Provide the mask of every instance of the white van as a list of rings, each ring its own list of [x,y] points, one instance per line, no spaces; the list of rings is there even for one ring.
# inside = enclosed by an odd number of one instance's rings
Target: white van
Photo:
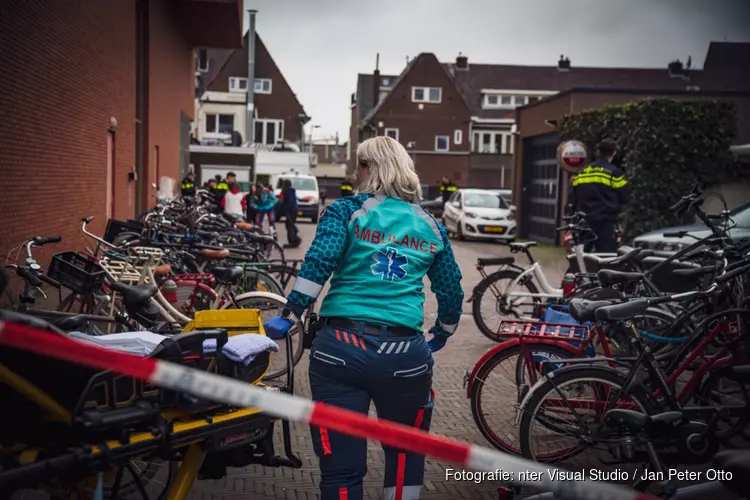
[[[282,183],[284,179],[290,179],[292,186],[296,191],[298,210],[298,217],[310,218],[313,223],[317,223],[321,209],[320,204],[320,195],[317,180],[314,176],[299,174],[273,175],[270,184],[274,186],[277,197],[281,193]],[[280,203],[277,207],[277,216],[279,215]]]

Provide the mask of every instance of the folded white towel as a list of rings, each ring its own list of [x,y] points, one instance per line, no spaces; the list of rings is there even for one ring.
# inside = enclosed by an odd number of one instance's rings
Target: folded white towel
[[[247,366],[253,361],[258,354],[269,351],[278,352],[279,348],[276,342],[263,335],[253,334],[243,334],[230,337],[222,349],[225,356],[229,359],[236,362],[241,362]]]
[[[68,336],[74,338],[110,349],[129,353],[141,356],[147,356],[151,354],[161,342],[168,337],[146,331],[139,331],[137,332],[128,332],[118,333],[100,336],[95,336],[80,332],[70,332]]]

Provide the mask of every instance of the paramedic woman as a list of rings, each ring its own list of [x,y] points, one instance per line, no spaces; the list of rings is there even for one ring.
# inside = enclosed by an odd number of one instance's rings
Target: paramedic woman
[[[420,182],[408,153],[398,142],[386,136],[378,136],[362,143],[357,150],[357,195],[336,200],[323,211],[318,228],[284,312],[266,324],[268,335],[283,335],[320,294],[326,281],[333,275],[320,311],[321,323],[311,349],[309,375],[313,399],[365,414],[373,400],[380,418],[429,430],[433,402],[431,392],[433,365],[432,353],[441,349],[457,328],[462,304],[461,274],[454,257],[445,228],[417,204],[421,198]],[[312,428],[311,432],[321,471],[321,500],[362,500],[367,457],[367,441],[321,428]],[[418,500],[424,476],[424,457],[385,446],[384,499]],[[423,278],[427,274],[438,302],[438,319],[429,329],[430,341],[423,336],[424,310]]]

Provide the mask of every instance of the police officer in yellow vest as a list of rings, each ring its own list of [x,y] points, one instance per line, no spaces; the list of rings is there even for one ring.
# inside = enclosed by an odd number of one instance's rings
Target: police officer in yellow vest
[[[214,187],[214,191],[218,199],[221,200],[228,191],[230,186],[229,187],[229,183],[234,181],[234,173],[230,172],[227,176],[227,179],[222,180],[218,179]]]
[[[181,195],[184,199],[184,197],[195,197],[196,193],[195,174],[190,170],[187,175],[183,180],[181,184]]]
[[[353,185],[348,178],[346,178],[341,182],[340,189],[340,195],[343,199],[343,197],[348,197],[353,195]]]
[[[445,176],[443,176],[441,180],[440,190],[443,200],[444,205],[449,199],[458,189],[456,185]]]
[[[614,253],[617,249],[617,238],[616,234],[617,218],[626,204],[631,200],[631,189],[622,169],[612,164],[618,148],[617,143],[611,139],[606,139],[597,145],[596,152],[596,160],[583,168],[572,178],[569,196],[569,208],[574,212],[585,212],[587,222],[598,238],[592,243],[593,250],[600,253]]]

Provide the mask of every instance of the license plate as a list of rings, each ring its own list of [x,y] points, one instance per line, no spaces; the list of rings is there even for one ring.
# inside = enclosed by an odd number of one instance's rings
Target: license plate
[[[505,228],[501,226],[485,226],[484,231],[484,232],[489,233],[496,233],[500,234],[503,233]]]
[[[303,214],[303,212],[302,211],[298,211],[298,216],[302,216]]]

